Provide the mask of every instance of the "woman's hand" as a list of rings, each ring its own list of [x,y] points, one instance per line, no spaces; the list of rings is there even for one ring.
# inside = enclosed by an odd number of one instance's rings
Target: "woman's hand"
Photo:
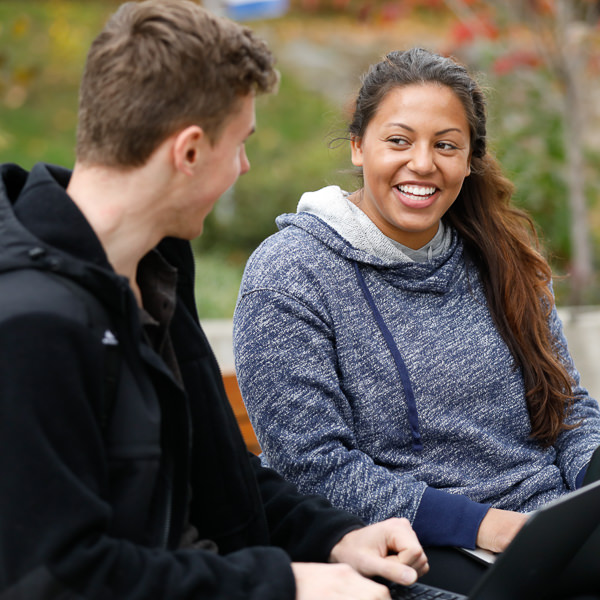
[[[477,536],[476,543],[478,547],[494,552],[503,552],[527,520],[529,515],[516,512],[492,508],[490,508],[480,525]]]

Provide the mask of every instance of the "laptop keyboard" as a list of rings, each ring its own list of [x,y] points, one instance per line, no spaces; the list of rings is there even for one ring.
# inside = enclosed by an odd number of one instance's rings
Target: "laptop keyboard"
[[[422,584],[417,583],[408,587],[395,584],[389,584],[392,600],[467,600],[466,596],[443,590]]]

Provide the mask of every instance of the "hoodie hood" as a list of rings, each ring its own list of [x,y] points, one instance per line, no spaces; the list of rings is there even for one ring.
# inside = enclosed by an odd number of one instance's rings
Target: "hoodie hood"
[[[0,165],[0,273],[17,269],[37,269],[51,271],[74,280],[91,291],[104,301],[113,304],[116,290],[124,291],[129,288],[126,278],[117,275],[111,266],[99,240],[83,215],[65,191],[71,175],[69,170],[39,163],[29,172],[14,164]]]
[[[425,262],[443,254],[451,247],[453,240],[452,231],[441,224],[435,236],[424,248],[417,250],[410,249],[383,234],[379,229],[360,208],[348,200],[348,193],[337,186],[329,186],[320,190],[303,194],[299,202],[296,215],[282,215],[277,222],[280,229],[288,225],[295,225],[305,229],[341,254],[351,259],[376,265],[391,266],[402,263]],[[326,230],[319,226],[315,220],[326,225]],[[331,235],[331,229],[335,233],[336,241]]]
[[[346,193],[336,186],[330,186],[318,191],[304,194],[300,200],[297,213],[280,215],[276,221],[280,230],[290,227],[297,227],[314,237],[336,254],[350,261],[376,268],[393,286],[409,290],[446,293],[461,270],[463,251],[462,243],[454,230],[446,226],[442,226],[430,244],[434,246],[431,258],[425,262],[415,262],[406,254],[404,249],[382,233],[362,211],[346,199]]]

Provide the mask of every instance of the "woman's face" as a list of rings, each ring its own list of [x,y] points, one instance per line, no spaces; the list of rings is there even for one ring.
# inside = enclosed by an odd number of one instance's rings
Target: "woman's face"
[[[363,167],[364,189],[350,196],[385,235],[413,249],[421,248],[435,236],[441,218],[457,198],[465,177],[470,174],[470,132],[463,104],[449,87],[432,83],[426,83],[394,88],[386,94],[368,125],[363,138],[354,138],[351,142],[353,165]]]

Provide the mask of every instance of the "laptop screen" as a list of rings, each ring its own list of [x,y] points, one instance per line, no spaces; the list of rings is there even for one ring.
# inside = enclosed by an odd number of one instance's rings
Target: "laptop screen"
[[[469,596],[469,600],[529,600],[547,597],[566,586],[575,585],[577,592],[600,591],[600,480],[551,502],[534,513],[504,552],[500,555]]]

